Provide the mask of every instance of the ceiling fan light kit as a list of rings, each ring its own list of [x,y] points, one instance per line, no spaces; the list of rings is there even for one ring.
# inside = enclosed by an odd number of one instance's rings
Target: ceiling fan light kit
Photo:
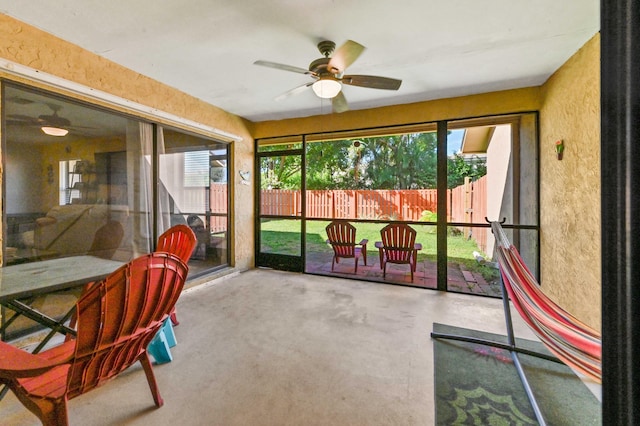
[[[65,136],[67,135],[69,131],[65,129],[56,127],[42,126],[44,127],[41,127],[42,132],[48,135],[53,136],[60,137]]]
[[[332,99],[333,112],[340,113],[348,110],[348,105],[342,89],[344,84],[368,88],[390,90],[398,90],[402,81],[395,79],[384,77],[365,75],[344,75],[345,70],[361,55],[366,48],[353,40],[348,40],[334,52],[335,43],[331,41],[321,41],[317,46],[319,51],[324,57],[314,60],[307,69],[299,67],[262,60],[255,61],[253,64],[303,74],[310,75],[315,81],[297,87],[277,97],[277,101],[300,93],[311,86],[314,92],[319,98]]]
[[[320,79],[313,83],[312,88],[314,92],[318,97],[326,99],[334,98],[341,91],[342,87],[341,83],[334,79],[327,76],[325,76],[320,78]]]

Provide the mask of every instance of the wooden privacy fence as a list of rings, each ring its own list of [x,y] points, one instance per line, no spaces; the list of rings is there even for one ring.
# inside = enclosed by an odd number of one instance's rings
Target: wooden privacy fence
[[[423,211],[437,212],[437,193],[435,189],[426,189],[422,190],[308,190],[306,194],[306,213],[308,218],[341,219],[355,220],[362,219],[417,221],[421,218]],[[447,191],[447,220],[451,222],[482,223],[487,215],[487,194],[486,175],[473,183],[467,179],[463,185]],[[287,216],[296,216],[301,214],[301,194],[299,190],[262,190],[260,211],[262,215]],[[487,228],[473,228],[472,237],[476,241],[483,252],[486,248]],[[462,230],[467,235],[472,231],[469,227]]]
[[[435,211],[437,204],[436,190],[310,190],[306,192],[307,217],[312,218],[347,219],[373,219],[418,221],[425,210]],[[301,201],[300,191],[294,190],[263,190],[261,194],[261,215],[277,215],[292,216],[300,213]]]
[[[211,183],[209,197],[210,195],[209,206],[212,215],[209,217],[211,233],[227,232],[228,186],[226,183]]]
[[[464,184],[448,191],[449,193],[448,207],[447,211],[448,217],[448,221],[452,222],[473,223],[484,223],[487,216],[487,178],[486,175],[475,181],[471,182],[469,178],[465,178]],[[482,228],[476,227],[472,228],[466,227],[461,230],[466,237],[470,237],[475,240],[482,252],[486,253],[487,245],[488,228]]]

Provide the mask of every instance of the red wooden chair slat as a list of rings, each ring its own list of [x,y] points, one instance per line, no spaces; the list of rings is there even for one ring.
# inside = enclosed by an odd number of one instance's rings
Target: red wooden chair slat
[[[180,224],[172,227],[165,231],[158,239],[156,251],[159,251],[171,253],[179,257],[183,262],[187,263],[192,254],[197,242],[196,235],[188,225]]]
[[[386,269],[387,263],[400,264],[410,264],[411,281],[413,282],[414,274],[417,263],[417,251],[423,247],[415,242],[417,232],[412,228],[404,224],[389,224],[380,231],[382,241],[375,244],[379,250],[380,262],[380,266],[383,271],[383,277],[386,278]]]
[[[156,251],[172,253],[180,258],[183,262],[187,263],[189,260],[197,244],[197,238],[192,229],[188,225],[180,224],[170,228],[160,235],[157,246]],[[175,308],[171,313],[171,321],[174,326],[179,324]]]
[[[38,416],[44,425],[68,425],[67,401],[112,379],[137,361],[141,362],[155,402],[158,407],[163,404],[155,379],[146,348],[167,318],[181,293],[188,270],[187,265],[176,256],[166,253],[154,253],[136,258],[86,290],[77,302],[77,337],[58,346],[38,354],[30,354],[0,341],[0,382],[8,385],[25,407]]]
[[[363,239],[358,243],[356,243],[356,229],[353,225],[346,221],[341,220],[332,221],[325,229],[328,239],[325,241],[332,246],[334,253],[332,260],[332,272],[336,263],[339,263],[339,258],[354,258],[355,262],[355,273],[357,273],[358,263],[360,255],[363,259],[364,265],[367,266],[367,259],[366,246],[369,240]]]

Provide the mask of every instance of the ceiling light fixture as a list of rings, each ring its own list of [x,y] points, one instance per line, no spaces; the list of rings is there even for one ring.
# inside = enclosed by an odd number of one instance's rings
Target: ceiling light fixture
[[[68,130],[56,127],[52,127],[45,126],[41,127],[41,129],[45,134],[58,137],[65,136],[68,134]]]
[[[312,84],[313,90],[318,97],[328,99],[333,98],[338,95],[342,88],[341,83],[334,78],[330,76],[324,76]]]

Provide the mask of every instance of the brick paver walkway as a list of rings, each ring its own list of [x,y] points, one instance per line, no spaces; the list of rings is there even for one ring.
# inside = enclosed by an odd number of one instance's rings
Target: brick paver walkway
[[[340,263],[336,264],[332,273],[331,269],[332,253],[319,253],[307,254],[307,259],[305,272],[309,273],[361,279],[363,280],[437,289],[436,275],[436,263],[427,260],[418,262],[412,283],[408,265],[387,264],[386,280],[383,276],[377,253],[368,253],[367,265],[363,265],[362,258],[359,262],[357,274],[354,272],[354,259],[340,259]],[[469,271],[461,265],[451,262],[448,266],[447,284],[450,291],[497,297],[501,296],[498,282],[487,282],[480,273]]]

